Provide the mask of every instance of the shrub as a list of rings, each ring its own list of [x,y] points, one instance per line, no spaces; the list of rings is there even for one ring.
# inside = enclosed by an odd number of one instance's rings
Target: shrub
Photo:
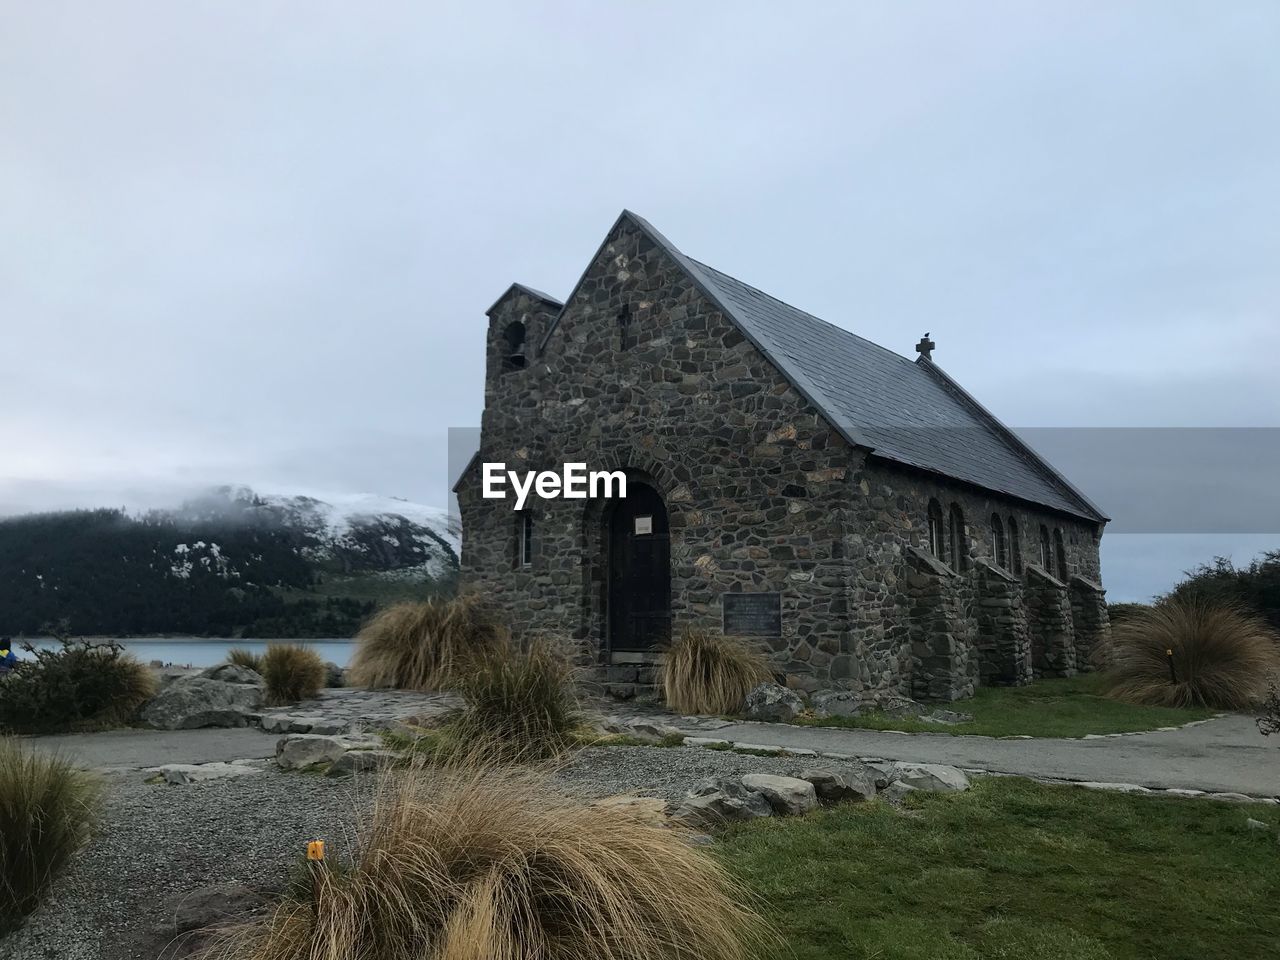
[[[1145,615],[1151,608],[1151,604],[1123,602],[1125,603],[1111,603],[1107,605],[1110,623],[1114,626],[1139,616]]]
[[[300,700],[315,698],[326,681],[327,667],[319,655],[309,648],[295,645],[270,644],[261,660],[261,673],[265,681],[267,700],[274,705],[294,703]]]
[[[233,648],[228,651],[226,661],[227,663],[249,669],[262,675],[264,667],[264,657],[244,648]]]
[[[103,728],[126,723],[155,692],[155,679],[150,669],[137,661],[118,643],[99,643],[63,638],[57,649],[38,648],[26,643],[23,649],[35,656],[34,661],[23,662],[13,671],[0,677],[0,729],[18,733],[43,733]]]
[[[561,654],[548,643],[534,643],[523,653],[508,641],[473,661],[468,671],[460,676],[457,684],[467,703],[461,713],[449,726],[449,738],[464,750],[495,753],[508,759],[539,759],[562,752],[571,742],[573,732],[581,720],[572,682],[572,668]]]
[[[351,864],[322,876],[319,910],[314,920],[309,898],[285,899],[266,919],[233,932],[214,948],[213,956],[233,960],[304,960],[321,955],[332,960],[418,960],[745,960],[770,940],[761,921],[746,905],[751,899],[707,850],[691,844],[685,831],[654,825],[619,810],[590,806],[556,792],[540,776],[508,769],[470,766],[411,772],[397,781],[385,780]]]
[[[1210,605],[1197,601],[1164,601],[1151,608],[1149,612],[1117,625],[1112,632],[1110,664],[1105,677],[1110,697],[1135,703],[1178,707],[1199,706],[1227,709],[1245,709],[1256,703],[1266,690],[1270,675],[1280,661],[1276,635],[1263,620],[1230,606]]]
[[[394,688],[424,691],[442,689],[452,684],[473,658],[496,648],[506,641],[508,633],[475,596],[465,596],[450,600],[437,600],[396,604],[381,611],[368,621],[356,637],[357,647],[347,673],[349,685],[373,688]]]
[[[97,800],[96,784],[61,758],[23,748],[18,741],[0,737],[0,937],[16,929],[24,917],[34,909],[48,886],[88,837]]]
[[[723,715],[742,710],[747,693],[756,686],[773,678],[764,656],[734,640],[708,631],[687,630],[667,650],[663,671],[664,698],[669,708],[681,713]]]
[[[1263,617],[1275,628],[1280,629],[1280,551],[1267,551],[1244,567],[1236,567],[1229,558],[1218,557],[1210,564],[1205,564],[1184,573],[1185,579],[1161,600],[1173,600],[1239,607]]]

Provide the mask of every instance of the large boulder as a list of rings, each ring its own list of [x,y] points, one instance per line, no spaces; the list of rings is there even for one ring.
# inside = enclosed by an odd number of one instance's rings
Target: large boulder
[[[251,716],[255,717],[263,705],[264,689],[261,683],[233,682],[200,676],[176,680],[164,687],[142,709],[142,719],[147,725],[160,729],[191,729],[205,727],[242,727],[248,724]]]
[[[764,774],[748,774],[742,777],[743,786],[752,791],[762,794],[769,802],[775,813],[788,816],[803,815],[819,806],[814,785],[806,780],[793,777]]]
[[[805,706],[803,699],[796,692],[776,683],[766,682],[755,687],[747,694],[744,710],[746,719],[775,722],[784,722],[792,720],[804,710]]]
[[[359,750],[345,752],[335,761],[326,773],[328,777],[339,778],[368,773],[375,773],[395,763],[399,757],[395,752],[388,750]]]
[[[694,788],[679,802],[672,805],[669,812],[673,818],[701,828],[713,828],[728,822],[744,821],[772,815],[773,808],[765,796],[746,787],[739,781],[718,779],[704,781]]]
[[[276,761],[281,768],[288,770],[300,769],[323,763],[332,763],[343,757],[350,747],[348,742],[338,736],[306,734],[292,734],[279,739],[276,748]]]
[[[874,798],[876,794],[876,772],[861,764],[847,766],[812,768],[802,771],[799,776],[813,785],[819,801],[830,804],[849,802],[860,802]]]
[[[971,784],[964,772],[953,766],[937,764],[926,764],[897,762],[889,774],[890,784],[901,783],[918,790],[934,792],[954,792],[967,790]]]
[[[207,668],[199,673],[199,677],[233,683],[262,685],[265,681],[261,675],[252,669],[235,664],[224,663]]]

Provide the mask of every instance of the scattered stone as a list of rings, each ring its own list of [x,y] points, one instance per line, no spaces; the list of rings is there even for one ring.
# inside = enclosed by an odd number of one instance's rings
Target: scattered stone
[[[681,736],[681,731],[674,726],[643,718],[606,717],[599,727],[606,733],[631,737],[647,743],[657,743],[668,737]]]
[[[936,709],[930,713],[921,716],[920,720],[924,722],[952,726],[972,722],[973,716],[969,714],[960,712],[941,709]]]
[[[295,720],[295,718],[288,715],[274,715],[268,714],[262,716],[259,721],[259,725],[262,730],[267,733],[286,733],[290,731],[291,727]]]
[[[871,704],[852,691],[834,690],[816,693],[811,698],[812,709],[815,715],[821,718],[834,717],[857,717]]]
[[[1246,821],[1246,827],[1251,830],[1260,831],[1269,831],[1269,825],[1264,822],[1252,818],[1248,818]]]
[[[351,750],[344,753],[334,762],[325,774],[330,777],[347,777],[360,774],[376,772],[395,763],[399,757],[394,751],[370,749],[372,750]]]
[[[1193,789],[1177,788],[1169,788],[1163,792],[1169,795],[1191,798],[1205,796],[1206,791]]]
[[[232,683],[253,684],[261,685],[265,682],[263,677],[253,669],[234,664],[224,663],[206,669],[198,673],[199,677]]]
[[[705,737],[686,736],[683,741],[684,746],[699,747],[726,748],[732,745],[731,741],[725,739]]]
[[[873,772],[865,766],[858,766],[839,769],[829,767],[808,769],[800,772],[799,777],[813,784],[817,797],[821,802],[832,804],[847,802],[860,802],[874,798],[877,788]]]
[[[906,763],[899,762],[894,764],[889,774],[890,787],[896,782],[905,784],[913,788],[933,792],[950,792],[967,790],[970,785],[968,777],[956,767],[947,765]]]
[[[168,764],[146,770],[147,779],[158,776],[167,783],[175,785],[183,785],[199,782],[224,779],[263,772],[263,765],[242,761],[216,762],[200,764]]]
[[[337,761],[349,750],[348,744],[338,737],[312,734],[292,734],[279,739],[276,748],[276,761],[283,770],[300,769],[322,763]]]
[[[767,774],[747,774],[742,779],[743,786],[750,790],[764,795],[776,814],[791,816],[802,815],[816,808],[818,803],[814,785],[805,779]]]
[[[774,722],[786,722],[792,720],[804,710],[804,701],[796,692],[773,682],[759,684],[747,694],[743,713],[747,719]]]
[[[1250,803],[1255,802],[1254,798],[1248,796],[1237,792],[1218,792],[1216,793],[1210,793],[1206,796],[1210,799],[1229,802],[1246,803]]]
[[[909,698],[894,694],[883,694],[876,697],[875,701],[875,709],[889,716],[898,717],[920,716],[929,709],[923,705]]]
[[[739,781],[724,779],[705,780],[688,793],[685,798],[668,809],[672,818],[684,821],[692,825],[713,828],[728,822],[744,821],[771,815],[773,811],[770,803],[762,794],[749,790]]]
[[[261,709],[263,701],[263,686],[259,684],[232,682],[197,676],[176,680],[164,688],[143,707],[142,718],[150,727],[169,730],[209,727],[242,727],[249,723],[248,717]]]
[[[1096,782],[1082,781],[1084,782],[1075,782],[1075,785],[1090,789],[1124,793],[1152,793],[1149,788],[1134,784],[1128,783]]]
[[[899,803],[908,794],[912,792],[916,792],[917,788],[903,781],[893,781],[881,792],[880,796],[889,801],[895,803]]]

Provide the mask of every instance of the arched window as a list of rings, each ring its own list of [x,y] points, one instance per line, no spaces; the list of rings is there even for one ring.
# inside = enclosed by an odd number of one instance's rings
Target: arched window
[[[992,556],[993,562],[1002,567],[1007,567],[1007,560],[1005,536],[1003,522],[998,514],[993,514],[991,518]]]
[[[928,542],[930,551],[937,559],[941,560],[945,557],[942,508],[936,499],[931,499],[928,505]]]
[[[1012,563],[1011,569],[1015,574],[1022,575],[1022,560],[1020,539],[1018,525],[1015,517],[1010,516],[1008,522],[1008,532],[1010,547],[1010,555]]]
[[[1039,529],[1040,536],[1039,553],[1040,565],[1044,570],[1052,575],[1053,571],[1053,566],[1049,532],[1047,527],[1042,524]]]
[[[950,525],[950,564],[955,572],[959,572],[967,567],[968,553],[968,547],[965,535],[965,526],[962,512],[958,505],[951,504],[949,521]]]
[[[1066,581],[1069,576],[1064,542],[1062,533],[1059,528],[1055,528],[1053,536],[1056,562],[1056,571],[1057,575],[1061,580]]]
[[[514,321],[505,328],[503,335],[504,347],[503,370],[523,369],[526,365],[525,343],[526,333],[526,328],[524,323],[520,321]]]

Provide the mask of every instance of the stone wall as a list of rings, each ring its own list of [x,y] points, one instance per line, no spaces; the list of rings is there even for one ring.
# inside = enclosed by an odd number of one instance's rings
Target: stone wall
[[[911,656],[910,695],[918,699],[951,701],[972,696],[978,679],[978,663],[974,641],[975,624],[969,612],[972,602],[970,582],[925,551],[910,546],[904,553],[904,583],[899,595],[904,622],[908,624]]]
[[[1027,607],[1034,677],[1067,677],[1076,674],[1076,655],[1071,605],[1066,585],[1050,575],[1037,565],[1029,564],[1026,570],[1024,588]]]
[[[1073,624],[1077,668],[1082,671],[1093,670],[1096,666],[1095,654],[1100,646],[1104,646],[1109,639],[1110,631],[1109,613],[1103,588],[1095,581],[1079,576],[1073,576],[1068,584]]]
[[[975,638],[980,668],[980,681],[983,686],[1004,685],[1021,685],[1031,682],[1033,675],[1032,657],[1027,615],[1021,582],[1007,571],[980,557],[975,563],[975,611],[976,629]]]

